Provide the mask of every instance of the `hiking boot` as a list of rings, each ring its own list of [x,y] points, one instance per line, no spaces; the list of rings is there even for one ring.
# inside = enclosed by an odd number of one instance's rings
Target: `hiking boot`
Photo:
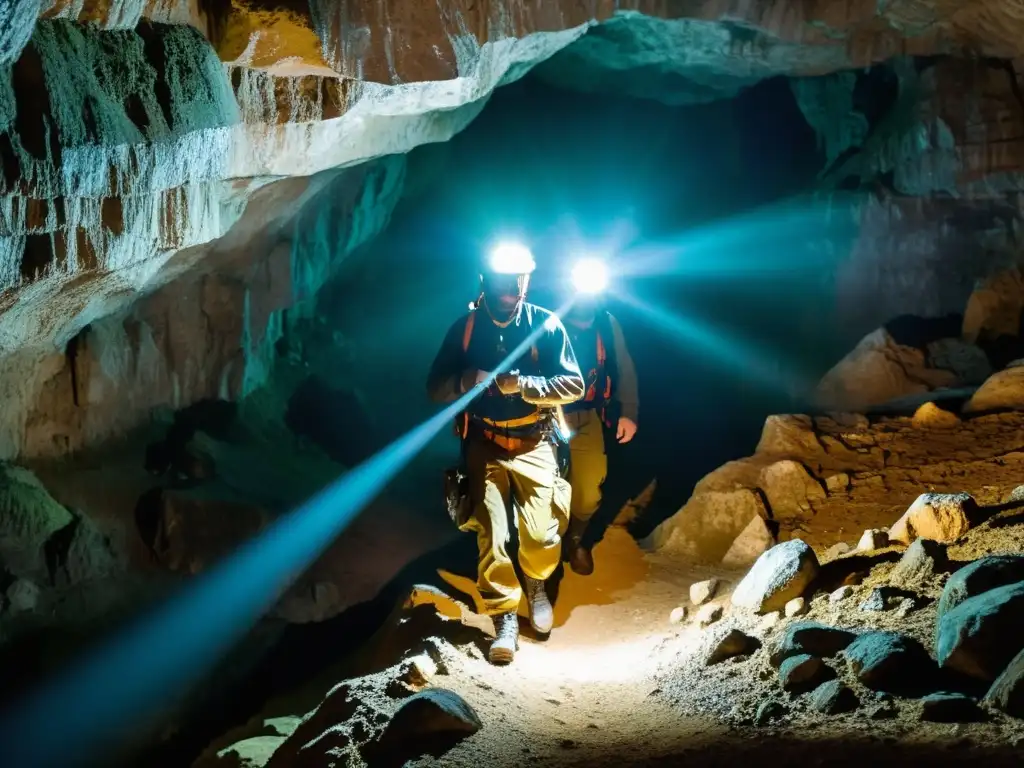
[[[495,638],[488,651],[488,659],[492,664],[499,665],[509,664],[513,661],[515,653],[518,649],[518,639],[519,635],[518,618],[515,612],[494,616]]]
[[[592,554],[589,548],[583,544],[583,537],[588,522],[572,518],[565,536],[564,559],[568,561],[572,570],[579,575],[591,575],[594,570],[594,564]]]
[[[542,635],[547,634],[551,631],[553,624],[553,609],[546,593],[544,581],[527,577],[525,581],[526,593],[529,609],[530,623],[535,632]]]

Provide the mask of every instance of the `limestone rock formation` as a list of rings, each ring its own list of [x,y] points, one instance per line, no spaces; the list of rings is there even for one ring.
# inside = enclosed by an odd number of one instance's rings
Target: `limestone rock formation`
[[[1024,365],[1014,365],[996,373],[986,380],[965,405],[963,409],[965,413],[974,413],[1001,410],[1024,410]]]
[[[1019,430],[1024,428],[1024,413],[1010,412],[974,416],[956,429],[918,429],[911,416],[865,416],[838,414],[823,416],[780,415],[767,418],[754,455],[722,466],[698,483],[690,500],[679,513],[662,523],[659,531],[670,531],[685,525],[696,531],[702,523],[692,518],[714,499],[767,499],[766,490],[761,485],[764,469],[786,459],[799,463],[818,479],[845,476],[844,483],[824,483],[825,497],[812,502],[817,517],[842,521],[847,530],[891,529],[887,542],[895,535],[905,546],[923,531],[905,535],[893,527],[904,511],[908,512],[926,487],[936,494],[965,494],[963,504],[956,505],[945,524],[919,506],[924,533],[948,542],[969,528],[969,516],[986,507],[1003,503],[1024,472],[1024,455],[1019,450]],[[786,508],[778,512],[762,502],[765,519],[777,525],[779,541],[799,537],[813,545],[821,555],[836,541],[799,518],[791,518]],[[734,513],[733,530],[749,517],[749,507],[730,505],[716,508],[715,525],[727,530],[726,514]],[[935,522],[930,529],[925,519]]]
[[[990,682],[995,680],[1007,667],[1024,646],[1024,638],[1017,630],[1021,607],[1024,603],[1024,581],[990,590],[968,599],[942,616],[937,625],[935,648],[937,662],[944,667]]]
[[[859,411],[906,395],[922,393],[955,385],[958,381],[956,374],[951,371],[928,367],[924,351],[897,343],[883,327],[868,335],[842,360],[823,377],[816,391],[817,404],[826,410],[847,411]]]

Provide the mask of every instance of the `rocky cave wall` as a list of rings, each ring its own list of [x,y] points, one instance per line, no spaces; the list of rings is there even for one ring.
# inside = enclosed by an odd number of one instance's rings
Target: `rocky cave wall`
[[[544,61],[540,75],[561,85],[591,91],[615,89],[681,104],[718,99],[771,75],[791,75],[801,104],[834,161],[823,184],[871,190],[856,206],[840,201],[824,215],[853,217],[862,233],[837,282],[862,325],[878,324],[897,306],[908,312],[935,313],[959,304],[975,278],[1012,259],[1020,212],[1016,197],[1022,116],[1017,71],[1020,21],[1004,3],[897,3],[707,3],[694,10],[658,0],[626,2],[459,2],[440,4],[323,0],[279,6],[256,0],[172,0],[107,3],[43,0],[0,9],[0,150],[4,171],[0,216],[0,353],[4,360],[0,457],[60,455],[145,422],[153,403],[185,404],[213,393],[237,395],[264,376],[264,356],[244,350],[274,336],[279,310],[297,299],[268,274],[294,273],[305,256],[282,240],[303,205],[323,205],[318,174],[446,139],[473,119],[492,90]],[[868,66],[893,59],[899,87],[894,107],[880,116],[858,101]],[[340,206],[383,225],[401,182],[389,177],[386,190]],[[172,341],[160,328],[161,302],[195,318],[175,317]],[[922,69],[906,56],[985,55],[985,60],[942,59]],[[139,307],[135,303],[171,282],[170,295]],[[354,190],[365,170],[333,182]],[[175,340],[216,339],[180,351]],[[103,408],[102,398],[128,401],[128,408]],[[86,392],[92,416],[74,415]],[[218,260],[235,263],[227,275],[214,267]],[[152,396],[132,395],[144,380]],[[266,253],[243,266],[243,254]],[[372,226],[347,245],[372,237]],[[100,349],[103,366],[87,363]],[[339,244],[335,262],[350,250]]]

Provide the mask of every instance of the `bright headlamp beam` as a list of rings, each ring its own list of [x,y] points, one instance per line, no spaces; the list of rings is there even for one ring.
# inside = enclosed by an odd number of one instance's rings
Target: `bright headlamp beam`
[[[606,290],[609,280],[607,265],[598,258],[585,258],[578,261],[573,268],[571,275],[573,285],[578,294],[593,295],[599,294]]]
[[[512,275],[529,274],[535,270],[535,262],[531,252],[527,247],[519,243],[511,242],[503,242],[495,246],[490,253],[488,262],[490,270],[497,274]]]
[[[169,601],[79,661],[63,674],[14,704],[0,722],[0,764],[25,768],[67,767],[88,762],[97,752],[174,702],[208,672],[390,481],[421,450],[506,368],[526,352],[546,331],[543,323],[512,351],[490,376],[456,401],[379,452],[294,511],[279,519],[270,529],[197,578]]]

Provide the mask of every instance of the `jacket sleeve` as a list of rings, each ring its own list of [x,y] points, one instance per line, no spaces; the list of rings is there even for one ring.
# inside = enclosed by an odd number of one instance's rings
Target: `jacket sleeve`
[[[621,415],[637,424],[638,420],[638,382],[634,362],[629,353],[621,326],[613,316],[608,315],[612,331],[616,368],[616,388],[613,397],[621,406]]]
[[[463,386],[463,378],[465,363],[465,356],[462,346],[462,335],[466,321],[464,317],[452,325],[449,329],[430,369],[427,380],[427,394],[433,402],[442,403],[453,402],[465,393]]]
[[[547,329],[543,337],[544,345],[542,358],[545,362],[544,376],[524,376],[520,378],[521,395],[524,401],[531,404],[544,407],[552,407],[571,403],[581,398],[584,393],[584,381],[567,333],[561,321],[552,314],[546,321]]]

